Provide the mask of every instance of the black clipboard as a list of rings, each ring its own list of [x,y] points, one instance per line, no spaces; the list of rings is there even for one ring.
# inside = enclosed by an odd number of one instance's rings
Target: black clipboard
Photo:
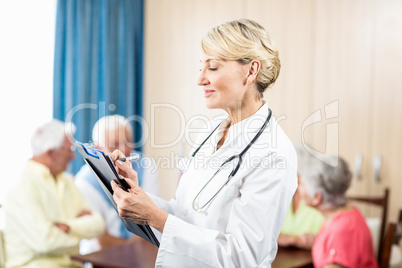
[[[130,187],[125,180],[120,179],[112,161],[109,156],[104,154],[104,152],[93,147],[92,145],[86,144],[76,141],[74,144],[78,151],[94,173],[99,183],[104,191],[111,202],[117,213],[118,211],[117,206],[113,198],[113,191],[111,185],[111,181],[114,180],[117,184],[127,192]],[[159,248],[159,242],[149,225],[143,225],[137,224],[131,221],[126,219],[122,219],[123,223],[129,231],[137,235],[150,242]]]

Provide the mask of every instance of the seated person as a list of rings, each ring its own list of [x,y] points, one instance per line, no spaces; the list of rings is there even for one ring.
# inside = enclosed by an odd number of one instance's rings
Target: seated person
[[[324,222],[322,227],[315,240],[312,250],[314,267],[320,268],[339,267],[363,267],[367,268],[378,267],[376,260],[370,231],[366,223],[366,221],[357,208],[348,203],[345,194],[350,185],[351,181],[352,175],[347,164],[343,159],[336,156],[325,156],[319,159],[312,157],[299,168],[300,178],[300,184],[299,186],[300,196],[305,200],[306,204],[318,209],[324,217]]]
[[[287,247],[288,246],[292,246],[304,249],[311,249],[314,243],[315,238],[320,229],[323,222],[323,217],[321,213],[317,210],[311,207],[306,205],[304,201],[300,197],[299,191],[297,189],[293,198],[287,214],[279,236],[277,241],[279,246]]]
[[[290,246],[306,249],[311,249],[316,236],[320,229],[323,222],[323,216],[318,210],[306,205],[304,201],[301,198],[298,190],[296,190],[289,208],[279,236],[277,241],[279,246],[285,247]],[[303,161],[309,158],[309,155],[301,145],[295,145],[298,161],[298,166],[303,165]],[[300,177],[298,173],[298,184],[300,184]]]
[[[4,234],[6,253],[6,267],[28,267],[32,268],[55,267],[82,267],[81,263],[73,262],[68,255],[78,254],[80,240],[84,238],[93,238],[104,232],[105,224],[99,213],[92,211],[73,182],[73,177],[65,172],[68,165],[75,155],[72,145],[74,128],[73,124],[65,124],[57,119],[43,125],[36,130],[31,140],[33,156],[25,165],[21,180],[9,191],[4,204],[6,223]]]
[[[82,240],[80,247],[80,253],[85,254],[93,252],[110,246],[122,244],[128,241],[128,239],[138,239],[139,237],[135,236],[126,229],[118,214],[113,207],[110,201],[102,189],[89,166],[84,165],[76,175],[75,181],[76,185],[91,206],[102,215],[106,223],[106,230],[102,235],[97,238],[89,240]],[[97,148],[108,154],[112,153],[116,149],[118,149],[128,156],[133,152],[132,147],[133,141],[133,131],[131,125],[123,116],[117,115],[113,115],[104,117],[98,120],[93,128],[92,134],[93,142]],[[138,174],[139,184],[144,190],[155,195],[159,194],[159,187],[156,168],[153,162],[150,158],[143,157],[132,161],[132,165]]]

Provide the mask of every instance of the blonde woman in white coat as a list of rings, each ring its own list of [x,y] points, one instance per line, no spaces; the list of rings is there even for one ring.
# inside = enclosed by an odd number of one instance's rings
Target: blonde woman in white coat
[[[126,178],[131,187],[130,192],[125,192],[113,182],[114,198],[119,208],[120,217],[142,224],[148,224],[162,233],[155,267],[270,267],[276,255],[277,249],[276,242],[297,184],[297,165],[296,154],[292,144],[273,117],[267,103],[263,99],[263,93],[277,78],[280,68],[278,52],[264,28],[252,20],[242,19],[225,23],[210,30],[201,42],[201,67],[198,83],[203,89],[207,107],[211,109],[223,109],[229,116],[210,133],[202,136],[198,145],[194,148],[191,161],[186,172],[182,175],[174,200],[168,201],[147,194],[139,187],[136,173],[129,164],[119,161],[115,163],[119,173]],[[115,160],[124,156],[121,152],[115,151],[111,157]]]

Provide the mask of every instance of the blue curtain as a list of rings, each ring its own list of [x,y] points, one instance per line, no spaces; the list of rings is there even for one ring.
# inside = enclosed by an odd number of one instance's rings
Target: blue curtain
[[[99,118],[111,114],[119,114],[129,118],[134,127],[134,142],[141,140],[141,123],[136,118],[142,118],[143,89],[143,21],[144,5],[143,0],[58,0],[57,7],[54,73],[53,117],[65,121],[72,121],[77,128],[74,138],[83,142],[88,142],[91,138],[92,127]],[[84,163],[81,157],[77,157],[70,166],[69,171],[75,174]],[[141,151],[141,146],[134,148]]]

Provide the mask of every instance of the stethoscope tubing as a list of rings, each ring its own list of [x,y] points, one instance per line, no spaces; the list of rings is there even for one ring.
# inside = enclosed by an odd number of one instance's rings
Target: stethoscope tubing
[[[272,114],[272,111],[268,108],[269,113],[264,123],[258,132],[246,147],[238,154],[232,156],[225,160],[214,174],[204,185],[200,190],[193,200],[192,206],[195,211],[201,212],[217,195],[229,182],[237,173],[243,160],[243,156],[250,148],[261,135],[265,129],[269,122]],[[236,166],[229,175],[227,179],[223,185],[219,189],[204,205],[198,208],[195,207],[195,202],[202,192],[212,180],[220,171],[224,165],[234,160],[235,158],[239,158],[239,161]],[[208,136],[193,153],[191,157],[194,157],[200,149],[218,128],[222,124],[223,120]]]

